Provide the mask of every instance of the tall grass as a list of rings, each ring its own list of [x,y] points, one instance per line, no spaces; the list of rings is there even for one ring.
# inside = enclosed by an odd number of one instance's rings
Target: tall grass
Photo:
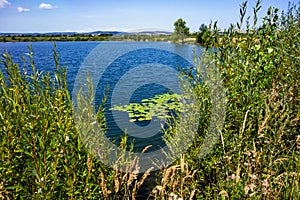
[[[60,66],[57,54],[54,47],[54,54],[56,70],[52,79],[50,73],[43,73],[35,69],[32,50],[29,48],[29,57],[31,69],[20,69],[19,65],[12,62],[12,58],[8,53],[4,53],[2,62],[6,71],[0,73],[0,158],[0,199],[92,199],[107,198],[111,199],[134,198],[148,174],[140,178],[138,168],[132,173],[113,170],[105,166],[92,155],[88,153],[84,143],[75,129],[72,104],[67,87],[65,69]],[[103,124],[105,119],[101,118],[101,114],[98,114],[99,123]],[[138,167],[137,163],[132,167]]]
[[[185,199],[193,198],[202,199],[239,199],[243,198],[258,199],[300,199],[300,152],[299,147],[300,127],[299,123],[300,117],[300,98],[299,94],[300,88],[300,59],[299,54],[300,50],[299,29],[300,10],[299,5],[291,6],[287,13],[279,14],[279,10],[271,7],[264,18],[261,27],[257,28],[257,14],[260,8],[261,1],[258,1],[254,13],[253,25],[249,24],[249,17],[245,24],[247,2],[243,3],[240,10],[241,20],[236,26],[232,25],[223,36],[219,34],[216,24],[211,24],[206,39],[207,53],[220,71],[226,90],[227,105],[225,122],[220,142],[207,157],[199,159],[198,154],[203,141],[202,135],[207,133],[210,104],[203,101],[200,110],[206,109],[201,114],[198,139],[186,154],[182,155],[182,159],[169,168],[162,171],[162,180],[153,192],[153,196],[167,199],[174,194]],[[206,97],[208,93],[205,81],[202,85],[194,85],[195,91],[200,96]],[[246,34],[241,34],[241,28],[246,27]],[[197,80],[197,76],[190,75],[191,79]],[[217,47],[217,51],[211,50],[211,46]]]

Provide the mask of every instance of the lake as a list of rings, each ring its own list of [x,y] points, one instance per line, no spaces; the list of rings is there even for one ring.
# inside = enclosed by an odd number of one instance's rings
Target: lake
[[[158,42],[56,42],[57,50],[59,56],[60,66],[67,66],[67,79],[69,92],[72,96],[74,86],[77,82],[78,75],[82,75],[87,72],[90,74],[96,89],[95,96],[95,106],[99,106],[103,97],[105,88],[109,87],[105,114],[107,121],[108,131],[107,136],[113,140],[118,142],[119,136],[123,134],[126,128],[129,135],[129,141],[134,141],[136,149],[141,149],[150,144],[153,145],[152,150],[160,148],[163,144],[161,137],[161,125],[157,122],[146,121],[142,122],[128,122],[128,118],[124,122],[124,112],[121,117],[115,116],[110,109],[112,105],[139,102],[145,98],[150,98],[157,94],[161,94],[178,89],[178,81],[173,71],[178,71],[178,68],[189,68],[193,66],[193,57],[200,54],[202,48],[192,45],[186,45]],[[32,45],[36,69],[47,72],[55,72],[55,67],[53,53],[53,42],[37,42],[33,43],[19,42],[17,43],[0,43],[0,51],[2,55],[6,50],[13,56],[13,60],[23,68],[23,62],[20,56],[26,56],[29,51],[27,46]],[[134,130],[139,132],[137,135],[130,133]],[[0,64],[2,72],[4,65]],[[26,67],[30,67],[28,62]]]

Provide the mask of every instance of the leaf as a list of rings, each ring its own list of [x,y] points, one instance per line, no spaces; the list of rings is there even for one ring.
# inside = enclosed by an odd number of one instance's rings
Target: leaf
[[[136,122],[136,119],[130,119],[129,122]]]
[[[271,53],[275,50],[272,48],[268,48],[267,47],[268,53]]]

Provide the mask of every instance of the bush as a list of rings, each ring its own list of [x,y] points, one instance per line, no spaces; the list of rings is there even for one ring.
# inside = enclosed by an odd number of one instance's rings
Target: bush
[[[162,172],[163,176],[159,187],[154,191],[153,196],[164,198],[177,195],[185,199],[191,198],[210,199],[224,198],[237,199],[245,198],[256,199],[300,199],[300,175],[299,148],[300,142],[299,127],[300,114],[299,83],[300,78],[299,57],[299,24],[300,10],[299,6],[291,6],[288,12],[279,16],[277,8],[269,8],[267,15],[264,19],[261,27],[257,29],[257,13],[260,8],[260,1],[258,1],[254,13],[254,20],[252,28],[247,20],[246,29],[246,34],[241,34],[246,10],[247,2],[243,4],[240,11],[242,20],[236,26],[232,26],[225,34],[220,35],[216,25],[210,25],[205,40],[207,53],[220,72],[226,89],[227,104],[226,109],[226,117],[223,130],[220,135],[221,141],[208,156],[199,160],[199,150],[203,141],[202,135],[207,133],[210,104],[203,101],[200,110],[205,110],[201,115],[198,139],[186,154],[182,155],[181,159],[172,166]],[[205,82],[201,85],[194,85],[195,91],[201,97],[207,97],[208,92],[206,86],[210,83]],[[190,78],[198,82],[199,73],[194,76],[189,74]],[[200,72],[203,66],[198,66]],[[212,50],[211,46],[217,48]]]

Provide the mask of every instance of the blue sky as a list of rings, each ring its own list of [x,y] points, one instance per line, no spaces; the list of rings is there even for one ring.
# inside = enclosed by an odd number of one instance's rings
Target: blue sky
[[[136,31],[141,30],[161,30],[172,31],[174,22],[179,18],[183,18],[187,23],[191,31],[198,31],[199,27],[202,23],[207,24],[211,21],[218,21],[218,24],[221,29],[228,28],[230,24],[238,21],[239,15],[239,6],[244,0],[104,0],[27,0],[0,0],[0,32],[43,32],[66,31],[72,31],[83,32],[99,30]],[[264,0],[262,6],[260,13],[260,17],[264,16],[268,7],[273,6],[285,11],[288,7],[288,0]],[[248,7],[249,15],[251,15],[252,8],[255,4],[257,0],[248,0]],[[291,2],[299,2],[299,0],[295,0]]]

